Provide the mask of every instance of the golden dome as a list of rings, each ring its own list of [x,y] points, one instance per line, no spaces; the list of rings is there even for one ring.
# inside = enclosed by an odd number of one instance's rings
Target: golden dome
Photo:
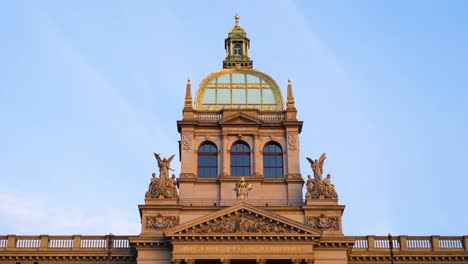
[[[257,109],[263,111],[283,111],[284,106],[281,92],[276,82],[268,75],[257,70],[251,69],[222,69],[207,76],[201,83],[197,91],[194,108],[197,110],[217,111],[225,109]]]

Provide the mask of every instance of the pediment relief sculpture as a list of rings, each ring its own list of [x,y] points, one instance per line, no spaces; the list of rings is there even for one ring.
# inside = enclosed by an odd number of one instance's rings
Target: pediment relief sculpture
[[[329,173],[325,179],[322,179],[324,162],[326,158],[326,153],[323,153],[317,161],[317,159],[313,160],[313,159],[307,157],[307,159],[311,165],[314,174],[314,178],[308,175],[307,185],[307,189],[306,198],[309,199],[325,198],[326,199],[337,199],[338,197],[335,187],[331,182],[331,177]]]
[[[159,179],[156,177],[156,173],[152,173],[152,178],[147,191],[144,197],[148,199],[153,199],[158,198],[162,199],[166,198],[171,199],[178,197],[177,185],[177,181],[174,173],[170,179],[169,176],[170,164],[175,155],[172,155],[169,159],[163,158],[162,160],[159,154],[154,153],[155,157],[158,162],[158,164],[160,175]]]
[[[171,237],[196,237],[201,236],[206,237],[222,235],[223,236],[279,236],[283,237],[294,236],[299,236],[316,237],[321,236],[320,230],[313,228],[308,225],[274,213],[260,209],[244,202],[240,202],[232,206],[202,217],[189,221],[170,229],[165,230],[165,235]]]
[[[301,234],[298,230],[293,227],[287,225],[262,216],[244,211],[237,211],[235,213],[217,218],[181,231],[182,234],[211,234],[215,233],[222,234],[235,234],[239,233],[246,234],[252,233],[259,234]]]
[[[179,224],[179,217],[177,216],[163,216],[162,214],[158,214],[155,216],[147,216],[145,217],[146,223],[145,221],[145,226],[147,229],[151,229],[157,231],[162,231],[165,229],[173,227]]]

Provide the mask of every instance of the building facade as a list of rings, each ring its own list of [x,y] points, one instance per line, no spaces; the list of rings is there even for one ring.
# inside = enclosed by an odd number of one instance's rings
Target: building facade
[[[452,237],[435,236],[421,237],[398,236],[392,237],[365,236],[361,237],[345,236],[342,229],[342,215],[346,206],[338,204],[338,193],[324,167],[327,157],[325,153],[316,158],[307,158],[313,175],[304,179],[300,171],[300,136],[303,122],[297,119],[292,83],[288,80],[286,101],[279,86],[272,77],[255,69],[249,53],[250,41],[236,16],[234,25],[225,41],[226,56],[221,69],[207,76],[199,85],[193,101],[191,82],[187,82],[182,119],[176,122],[180,138],[179,150],[181,165],[179,177],[169,174],[174,155],[167,157],[154,153],[160,173],[153,173],[145,197],[145,203],[139,206],[141,221],[141,234],[133,236],[46,236],[0,236],[0,264],[67,263],[210,264],[284,264],[407,263],[468,263],[468,236]],[[307,191],[303,194],[304,184]]]

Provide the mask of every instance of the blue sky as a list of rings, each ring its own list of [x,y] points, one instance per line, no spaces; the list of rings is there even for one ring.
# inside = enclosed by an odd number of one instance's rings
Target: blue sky
[[[187,76],[192,79],[193,91],[205,76],[221,67],[224,56],[224,40],[237,12],[241,15],[240,23],[251,39],[251,55],[255,68],[270,74],[285,91],[288,77],[292,80],[299,118],[304,121],[301,142],[302,175],[312,174],[305,157],[317,157],[323,152],[329,153],[324,172],[331,174],[342,204],[347,205],[342,223],[346,235],[388,234],[427,235],[468,235],[468,166],[468,22],[466,1],[172,1],[19,1],[0,2],[0,147],[0,234],[138,234],[140,226],[137,205],[142,203],[151,174],[157,167],[152,151],[168,156],[178,151],[176,120],[180,119]]]

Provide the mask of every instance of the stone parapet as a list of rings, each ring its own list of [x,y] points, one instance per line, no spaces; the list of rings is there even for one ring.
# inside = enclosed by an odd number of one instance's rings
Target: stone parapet
[[[391,242],[393,247],[394,263],[405,263],[413,261],[424,261],[437,263],[441,262],[460,263],[468,263],[468,252],[466,246],[467,236],[391,236]],[[354,237],[354,245],[349,256],[349,263],[374,263],[385,262],[390,263],[390,240],[388,236],[364,236],[360,237]]]
[[[48,235],[32,236],[28,236],[6,235],[8,236],[0,236],[0,264],[4,261],[9,261],[40,260],[42,264],[51,261],[59,261],[60,263],[77,262],[112,260],[121,263],[136,263],[136,254],[135,247],[131,246],[128,236],[116,236],[112,235],[100,236],[84,236],[80,235],[64,236],[54,236]]]

